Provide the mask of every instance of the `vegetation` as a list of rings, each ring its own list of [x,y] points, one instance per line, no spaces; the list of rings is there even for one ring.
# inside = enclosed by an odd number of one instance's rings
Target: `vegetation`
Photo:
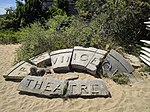
[[[63,48],[70,48],[76,45],[87,47],[91,46],[94,47],[109,50],[107,49],[116,48],[120,46],[129,53],[137,52],[138,45],[140,39],[146,39],[150,36],[149,32],[145,30],[145,25],[142,23],[150,16],[149,12],[150,8],[150,3],[146,0],[121,0],[123,1],[115,0],[99,0],[101,1],[93,0],[76,0],[76,5],[75,9],[78,14],[69,16],[68,12],[70,5],[68,0],[54,0],[52,7],[44,7],[43,4],[44,0],[25,0],[25,4],[16,0],[17,4],[17,8],[14,10],[8,7],[6,15],[0,16],[0,43],[15,43],[19,42],[23,45],[18,52],[18,61],[22,60],[26,60],[33,56],[45,51],[49,50],[50,51]]]
[[[18,38],[16,35],[17,33],[11,30],[0,30],[0,44],[12,44],[19,43]]]
[[[140,72],[150,72],[150,67],[148,65],[144,65],[140,70]]]
[[[119,84],[127,84],[129,81],[129,77],[127,75],[121,74],[114,74],[116,75],[112,76],[112,80],[115,82]]]

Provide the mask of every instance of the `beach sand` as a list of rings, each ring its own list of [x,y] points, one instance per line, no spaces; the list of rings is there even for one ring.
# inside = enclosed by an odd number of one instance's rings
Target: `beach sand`
[[[107,86],[109,91],[110,91],[112,97],[110,98],[103,98],[99,97],[97,98],[71,98],[66,100],[62,98],[51,98],[53,99],[39,97],[32,95],[21,95],[17,90],[19,83],[20,82],[5,81],[5,80],[2,76],[2,74],[8,70],[13,64],[15,57],[15,53],[16,49],[21,45],[0,45],[0,112],[150,112],[150,74],[145,81],[141,83],[137,82],[129,85],[119,85],[109,79],[103,78],[104,81]],[[95,78],[91,76],[86,74],[79,74],[81,75],[81,79],[93,79]]]

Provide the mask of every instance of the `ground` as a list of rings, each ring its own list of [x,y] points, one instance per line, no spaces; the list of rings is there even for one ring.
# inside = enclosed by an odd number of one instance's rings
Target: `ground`
[[[0,45],[0,112],[150,112],[150,78],[148,75],[147,79],[143,82],[138,82],[128,85],[119,85],[112,81],[113,80],[103,78],[103,79],[109,90],[112,96],[111,98],[94,98],[90,99],[78,98],[65,100],[61,98],[55,98],[51,99],[33,96],[24,95],[20,95],[18,90],[17,89],[19,82],[5,81],[5,80],[2,76],[2,74],[6,72],[13,64],[14,60],[15,60],[16,50],[21,45]],[[87,79],[91,78],[95,78],[86,74],[79,74],[81,75],[81,79]]]

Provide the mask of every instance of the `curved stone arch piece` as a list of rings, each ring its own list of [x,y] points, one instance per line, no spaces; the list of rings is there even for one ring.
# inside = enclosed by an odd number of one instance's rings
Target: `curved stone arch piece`
[[[5,77],[7,79],[22,79],[26,76],[30,74],[30,69],[31,67],[35,67],[35,66],[27,62],[23,61],[22,61],[18,63],[11,68],[4,74],[3,73],[3,77]]]
[[[82,70],[86,71],[91,74],[95,75],[97,70],[97,66],[100,64],[101,58],[102,60],[107,52],[107,51],[102,50],[90,47],[91,48],[85,48],[78,46],[76,47],[74,47],[72,59],[71,63],[71,67],[76,70]]]
[[[73,49],[61,49],[63,50],[52,51],[50,54],[52,66],[54,71],[57,72],[66,72],[70,71],[70,63]]]
[[[23,61],[17,64],[9,70],[8,71],[5,75],[4,73],[4,77],[8,78],[17,79],[21,79],[23,78],[30,73],[32,73],[30,70],[31,67],[36,67],[34,66],[44,62],[46,64],[51,64],[52,67],[50,67],[44,68],[41,70],[44,74],[48,72],[51,72],[51,68],[57,73],[60,73],[72,71],[85,72],[89,73],[95,76],[96,75],[98,66],[102,63],[102,69],[104,74],[107,73],[111,73],[111,74],[115,72],[122,73],[131,73],[135,70],[134,69],[123,57],[123,56],[114,50],[112,50],[107,54],[107,51],[90,47],[89,48],[79,47],[81,46],[76,46],[72,49],[65,49],[54,51],[53,50],[50,54],[47,52],[43,53],[30,59],[30,61],[33,63],[31,64],[24,61]],[[145,59],[145,55],[143,58]]]
[[[44,53],[38,55],[29,59],[29,61],[35,65],[37,65],[43,62],[44,62],[45,65],[50,65],[51,64],[50,57],[49,53],[48,52],[44,52]]]
[[[133,72],[134,70],[134,69],[123,57],[123,56],[114,50],[112,49],[107,55],[105,59],[104,60],[103,65],[102,63],[103,74],[109,73],[111,74],[116,72],[119,73],[129,73],[129,74]]]

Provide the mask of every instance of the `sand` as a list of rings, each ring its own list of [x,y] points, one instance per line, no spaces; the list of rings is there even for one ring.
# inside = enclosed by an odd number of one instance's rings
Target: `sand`
[[[21,45],[0,45],[0,112],[150,112],[150,77],[148,76],[146,80],[144,82],[140,83],[138,82],[133,84],[127,85],[119,85],[109,79],[103,79],[109,90],[112,96],[111,98],[94,98],[90,99],[78,98],[73,98],[66,100],[65,100],[61,98],[54,98],[52,99],[39,97],[32,95],[21,95],[17,89],[19,82],[5,81],[1,74],[11,67],[15,58],[15,53],[16,49]],[[94,79],[94,77],[84,74],[82,74],[81,79],[90,79],[90,78]]]

